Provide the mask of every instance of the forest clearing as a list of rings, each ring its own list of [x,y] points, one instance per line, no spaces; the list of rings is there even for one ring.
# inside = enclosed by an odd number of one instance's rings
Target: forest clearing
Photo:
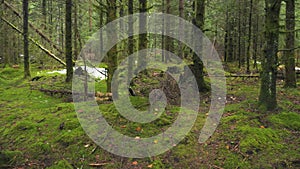
[[[0,0],[0,164],[0,168],[25,169],[29,168],[66,169],[105,168],[109,169],[150,168],[232,169],[269,168],[275,169],[300,168],[300,10],[300,3],[296,0],[180,0],[176,1],[164,0],[79,0]]]

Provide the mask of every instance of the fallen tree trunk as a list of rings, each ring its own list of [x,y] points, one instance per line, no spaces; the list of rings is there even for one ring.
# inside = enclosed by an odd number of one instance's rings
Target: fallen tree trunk
[[[29,36],[29,40],[34,43],[37,47],[44,51],[47,55],[51,57],[63,65],[66,66],[66,63],[59,58],[44,47],[40,44],[30,37]],[[16,31],[21,34],[22,34],[24,33],[20,30],[18,28],[8,21],[3,17],[1,17],[1,21],[2,20],[6,23],[12,28]]]
[[[64,53],[63,50],[53,43],[49,37],[48,37],[42,32],[31,23],[29,21],[29,26],[33,29],[34,29],[37,34],[39,35],[45,40],[54,48],[59,52],[62,54]],[[13,6],[8,3],[9,2],[4,1],[4,5],[7,7],[17,15],[17,18],[18,16],[21,20],[22,19],[22,15],[15,9],[14,8]]]

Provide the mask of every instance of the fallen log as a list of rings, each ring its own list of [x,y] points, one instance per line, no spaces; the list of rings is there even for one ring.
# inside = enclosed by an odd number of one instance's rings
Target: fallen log
[[[59,52],[61,53],[59,54],[63,54],[64,53],[63,50],[53,43],[51,39],[48,37],[42,32],[32,24],[33,23],[28,22],[29,26],[34,30],[35,30],[35,32],[45,40],[54,48]],[[10,4],[8,2],[4,1],[4,5],[13,12],[17,17],[21,19],[23,18],[21,14]]]
[[[43,89],[38,89],[39,91],[50,94],[51,96],[56,95],[58,94],[62,96],[65,95],[79,95],[83,96],[84,94],[85,93],[77,92],[73,92],[69,90],[59,90]],[[88,96],[91,97],[95,97],[95,99],[97,102],[112,101],[112,93],[107,93],[95,92],[94,94],[92,93],[88,93]]]
[[[40,44],[30,37],[29,36],[29,40],[32,42],[39,48],[46,53],[46,54],[54,59],[63,65],[66,66],[66,63],[59,58],[44,47]],[[3,17],[1,17],[1,21],[2,20],[7,24],[13,29],[19,33],[22,34],[24,33],[20,30],[14,25],[7,20]]]

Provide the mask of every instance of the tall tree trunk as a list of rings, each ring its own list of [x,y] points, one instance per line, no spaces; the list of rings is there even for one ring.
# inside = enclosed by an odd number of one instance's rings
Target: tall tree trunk
[[[184,0],[179,0],[179,17],[184,18]],[[180,41],[179,43],[178,52],[178,56],[183,59],[184,57],[183,47],[183,43]],[[181,34],[182,37],[182,33],[183,34],[185,33],[181,31],[184,30],[183,25],[181,22],[181,19],[179,22],[179,32],[177,33]],[[181,40],[182,39],[178,39],[180,40]]]
[[[281,4],[281,0],[265,0],[266,9],[265,32],[265,40],[264,55],[262,59],[261,85],[260,89],[259,102],[263,109],[270,110],[277,108],[276,89],[277,62],[278,43],[279,33],[279,17]]]
[[[139,22],[139,33],[140,31],[139,38],[139,50],[147,49],[147,45],[148,41],[147,37],[147,33],[141,33],[147,31],[147,15],[140,15]],[[146,66],[146,60],[147,54],[143,55],[139,55],[138,58],[138,69],[139,69]],[[139,5],[140,13],[146,13],[147,11],[147,0],[139,0]]]
[[[203,63],[199,57],[194,53],[193,57],[194,69],[193,67],[194,71],[193,72],[198,85],[198,88],[200,92],[206,91],[208,90],[208,86],[205,84],[203,72]],[[195,11],[196,15],[194,21],[195,26],[199,28],[201,30],[203,30],[204,26],[205,14],[205,0],[196,0],[195,6],[196,4]],[[202,40],[200,40],[200,43],[203,43]],[[203,45],[201,44],[200,44],[201,46]]]
[[[74,30],[73,28],[74,36],[73,40],[74,44],[74,60],[77,60],[79,51],[78,49],[78,45],[77,41],[78,37],[78,31],[79,33],[78,28],[78,0],[74,0],[74,28],[73,26]]]
[[[247,60],[246,58],[247,64],[247,73],[250,73],[250,67],[251,51],[251,45],[252,29],[252,14],[253,10],[252,12],[253,6],[253,0],[250,0],[250,7],[249,16],[248,25],[249,27],[248,32],[249,30],[248,34],[247,55]]]
[[[29,48],[28,31],[28,17],[29,13],[28,4],[28,0],[23,0],[23,30],[24,46],[24,77],[26,78],[32,76],[30,75],[30,71],[29,54]]]
[[[258,9],[257,9],[258,7],[257,2],[258,4],[257,0],[255,1],[255,5],[256,4],[254,8],[253,9],[253,14],[255,15],[254,17],[255,19],[253,33],[253,37],[252,41],[253,45],[253,63],[254,61],[253,67],[257,72],[258,68],[257,63],[258,49],[258,45],[259,29],[259,18]]]
[[[170,52],[171,52],[171,47],[172,39],[168,36],[167,35],[164,39],[165,49],[167,51],[169,51],[169,52],[165,53],[165,61],[166,63],[170,61],[170,57],[169,53]],[[170,34],[170,22],[171,21],[167,20],[165,22],[165,28],[166,34]],[[171,7],[170,0],[166,0],[166,13],[169,14],[171,13]]]
[[[89,31],[92,32],[92,24],[93,18],[92,13],[93,15],[92,6],[92,2],[93,1],[89,0],[89,12],[88,10],[89,16]]]
[[[295,37],[295,0],[286,0],[286,32],[287,30],[286,39],[286,47],[287,51],[284,52],[285,68],[286,73],[285,83],[285,87],[290,87],[294,88],[296,87],[296,83],[295,64],[295,53],[294,49]]]
[[[46,30],[47,28],[47,0],[42,0],[42,8],[43,22],[43,29]]]
[[[164,37],[165,30],[165,21],[163,17],[162,22],[162,29],[161,44],[161,48],[164,49],[165,49],[165,35]],[[165,0],[162,0],[162,13],[165,13]],[[163,49],[162,54],[162,60],[160,61],[165,62],[165,53]]]
[[[241,45],[241,35],[242,37],[241,30],[241,16],[242,18],[241,13],[241,1],[239,0],[238,3],[238,64],[239,62],[238,66],[240,69],[242,64],[242,60],[241,56],[242,54],[241,50],[242,52]]]
[[[134,62],[131,56],[128,60],[128,82],[126,83],[130,84],[131,82],[131,81],[133,74],[133,62]],[[130,55],[134,53],[134,37],[132,36],[131,35],[128,39],[128,55]],[[131,34],[132,34],[134,30],[133,23],[134,22],[132,16],[129,17],[128,28],[128,33]],[[133,14],[133,0],[128,0],[128,14],[131,15]]]
[[[66,82],[71,82],[72,80],[73,74],[73,70],[72,53],[72,0],[66,0],[66,17],[65,22],[66,20],[65,29],[66,34],[65,36],[66,58],[66,65],[67,73]]]
[[[114,47],[110,49],[108,53],[107,52],[108,62],[108,69],[107,88],[107,92],[111,92],[112,91],[112,87],[118,87],[116,86],[112,86],[112,79],[113,75],[117,68],[117,49],[117,45],[114,45]],[[117,13],[117,9],[116,0],[106,0],[107,4],[107,23],[109,23],[113,21],[117,18],[116,11]],[[111,29],[108,29],[107,38],[108,40],[111,39],[117,39],[118,34]],[[108,41],[109,44],[110,41]],[[115,85],[117,85],[116,83]]]

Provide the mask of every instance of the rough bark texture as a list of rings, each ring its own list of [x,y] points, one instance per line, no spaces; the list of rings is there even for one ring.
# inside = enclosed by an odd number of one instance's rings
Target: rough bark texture
[[[29,12],[28,5],[28,0],[23,0],[23,29],[24,51],[24,77],[26,78],[32,76],[30,75],[30,71],[29,54],[29,48],[28,31],[28,16]]]
[[[147,49],[147,42],[148,44],[147,34],[140,32],[145,32],[147,29],[147,20],[146,15],[140,15],[139,22],[139,33],[140,31],[139,38],[139,50]],[[138,58],[138,69],[139,69],[146,66],[146,54],[144,55],[139,55]],[[139,3],[140,13],[144,13],[147,12],[147,0],[139,0]]]
[[[261,85],[260,89],[259,102],[263,109],[269,110],[273,110],[277,107],[276,92],[276,88],[277,62],[278,41],[279,35],[279,16],[281,4],[281,0],[265,0],[266,7],[266,11],[265,32],[265,38],[264,55],[262,59]]]
[[[66,35],[65,35],[66,59],[66,65],[67,73],[66,82],[68,82],[72,81],[73,71],[72,51],[72,0],[66,0],[66,25],[65,29]]]
[[[193,56],[193,68],[192,70],[196,79],[198,86],[199,91],[201,92],[209,90],[204,80],[203,69],[203,63],[199,57],[195,54]],[[199,29],[203,30],[204,24],[205,5],[205,0],[196,0],[196,16],[194,22],[194,23]],[[200,40],[200,43],[202,43],[202,40]]]
[[[285,56],[285,70],[286,72],[285,87],[290,87],[295,88],[296,86],[296,82],[295,63],[295,50],[294,52],[295,42],[295,0],[286,0],[286,32],[287,30],[286,39],[286,46],[287,52],[286,50],[284,54]]]
[[[114,47],[110,49],[111,50],[107,53],[108,61],[108,71],[107,88],[107,92],[111,93],[112,83],[111,84],[113,75],[117,68],[117,45],[114,46]],[[117,9],[116,0],[107,0],[107,23],[114,21],[117,17],[116,13]],[[107,36],[108,36],[107,39],[117,39],[117,35],[115,31],[116,30],[110,29],[106,30],[108,31]],[[112,87],[116,87],[118,86],[114,86]],[[118,85],[116,84],[115,84],[113,85]],[[109,41],[108,42],[109,44]]]

